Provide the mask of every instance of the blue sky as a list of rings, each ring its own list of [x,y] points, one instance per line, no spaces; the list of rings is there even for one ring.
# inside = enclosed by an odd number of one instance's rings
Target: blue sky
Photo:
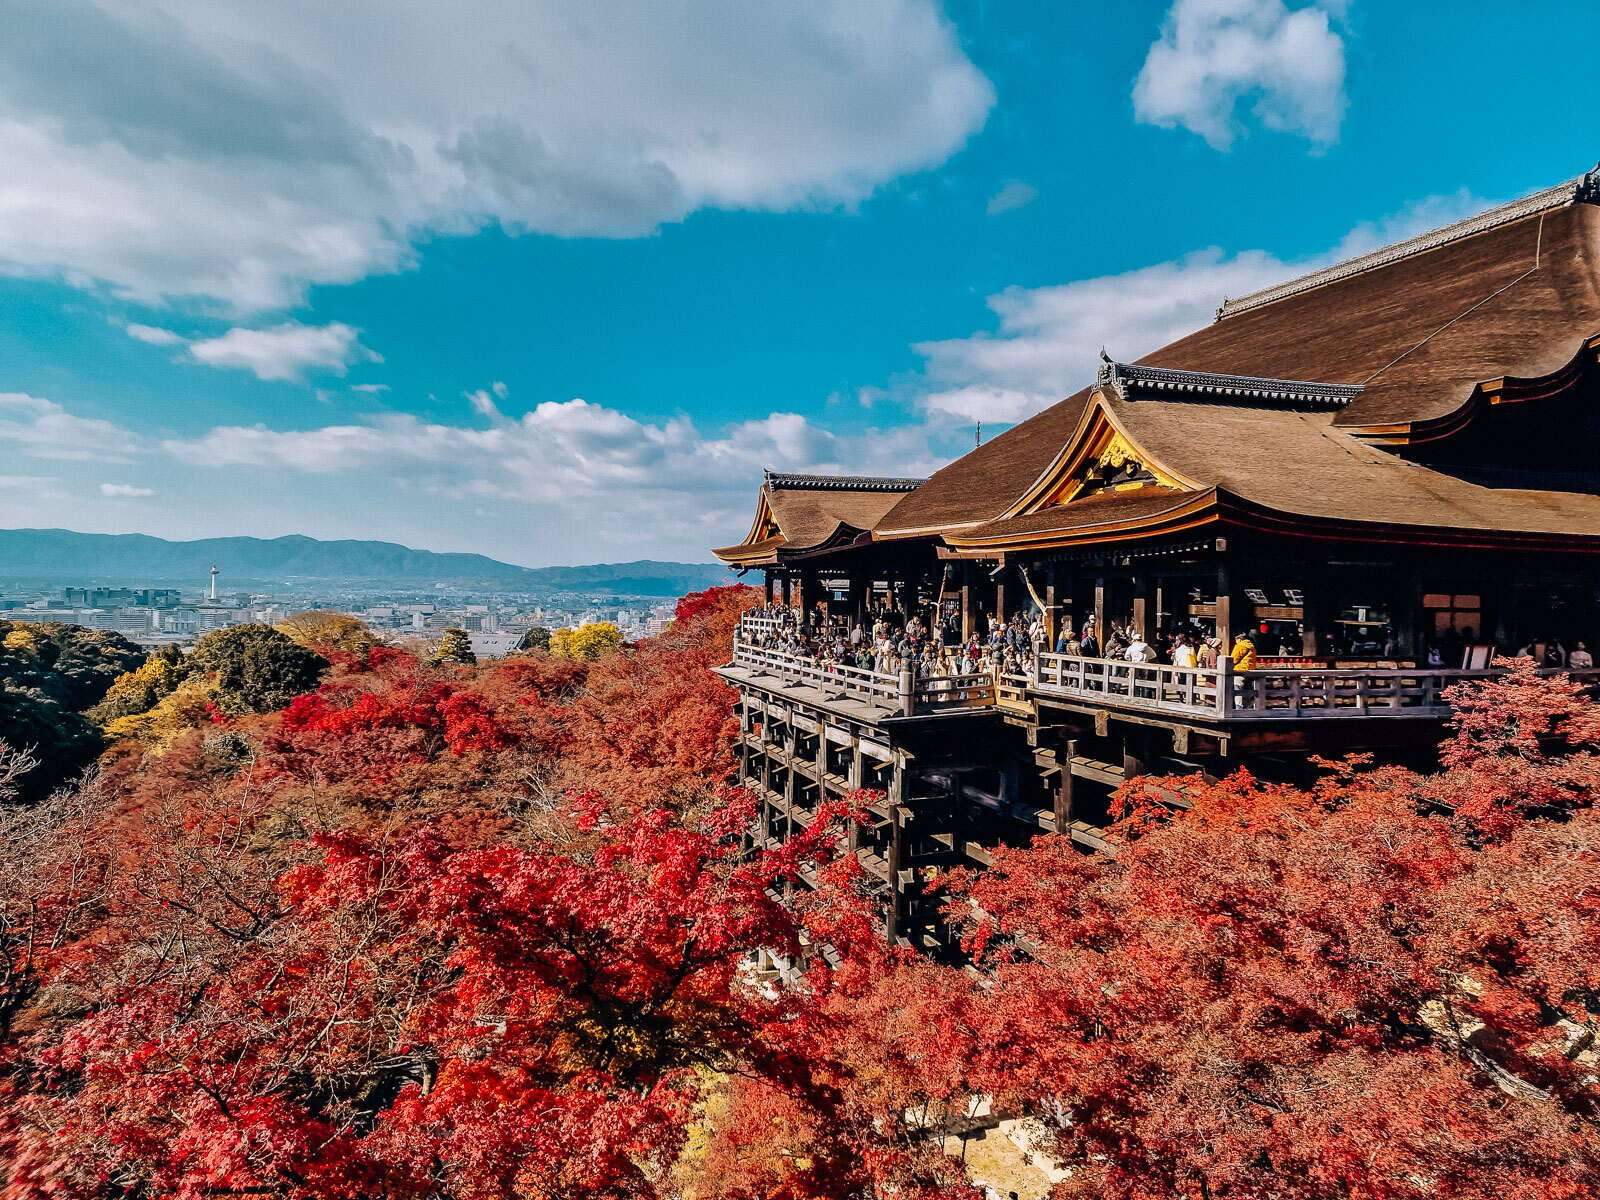
[[[654,557],[696,558],[742,534],[762,467],[904,474],[930,471],[989,433],[1081,387],[1100,345],[1132,358],[1207,320],[1220,299],[1581,173],[1600,156],[1592,5],[1264,0],[1171,0],[1098,6],[1026,0],[562,3],[279,0],[0,0],[0,518],[0,523],[195,537],[230,534],[375,537],[535,564]]]

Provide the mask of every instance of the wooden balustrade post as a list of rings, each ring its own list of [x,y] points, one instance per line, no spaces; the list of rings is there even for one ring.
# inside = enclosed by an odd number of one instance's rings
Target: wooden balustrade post
[[[900,714],[907,717],[914,715],[915,711],[915,700],[914,677],[912,670],[909,666],[903,666],[900,673],[899,686]]]
[[[1219,715],[1225,717],[1231,714],[1233,708],[1232,681],[1234,674],[1232,661],[1225,650],[1218,656],[1216,694],[1216,705]]]

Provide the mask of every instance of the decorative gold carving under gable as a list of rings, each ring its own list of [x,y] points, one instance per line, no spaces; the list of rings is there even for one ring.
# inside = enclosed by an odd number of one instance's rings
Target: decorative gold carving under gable
[[[1081,468],[1061,481],[1042,506],[1046,508],[1066,504],[1082,497],[1107,491],[1128,491],[1152,485],[1171,486],[1171,482],[1147,466],[1141,451],[1123,437],[1121,433],[1108,428],[1101,446],[1089,456]]]

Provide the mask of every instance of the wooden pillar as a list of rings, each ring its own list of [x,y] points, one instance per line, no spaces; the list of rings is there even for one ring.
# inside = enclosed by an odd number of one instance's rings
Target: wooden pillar
[[[1055,827],[1058,834],[1065,834],[1072,819],[1073,801],[1073,785],[1072,760],[1077,754],[1077,739],[1068,737],[1062,740],[1058,755],[1061,769],[1054,798]]]
[[[1003,570],[995,579],[995,617],[1003,625],[1008,618],[1005,574]]]
[[[961,635],[964,644],[974,636],[976,616],[973,604],[974,598],[970,564],[962,564],[962,581],[960,590],[961,604]]]
[[[1133,634],[1145,642],[1150,642],[1153,636],[1148,591],[1148,577],[1141,573],[1135,575],[1133,580],[1134,592],[1132,600],[1131,627]]]
[[[1331,579],[1319,572],[1312,571],[1302,575],[1303,587],[1301,653],[1309,657],[1318,656],[1323,650],[1323,628],[1331,619]]]
[[[817,582],[815,570],[811,568],[804,568],[801,573],[798,583],[798,606],[802,623],[809,620],[812,608],[817,598]]]
[[[1215,610],[1216,636],[1220,639],[1222,655],[1230,653],[1235,632],[1232,589],[1233,583],[1229,562],[1225,558],[1219,561],[1216,572],[1215,595]]]
[[[1389,614],[1399,654],[1420,657],[1425,656],[1427,643],[1432,637],[1432,630],[1423,627],[1422,600],[1420,577],[1414,562],[1391,573],[1394,582]],[[1462,665],[1458,661],[1445,663],[1445,667],[1454,668]]]
[[[1495,644],[1498,654],[1510,655],[1519,647],[1513,640],[1512,611],[1514,591],[1506,577],[1496,576],[1490,580],[1484,599],[1489,608],[1484,612],[1486,629],[1480,631],[1480,637]]]
[[[770,803],[770,790],[772,755],[776,747],[772,738],[770,706],[764,694],[761,701],[762,739],[762,751],[759,782],[760,788],[759,797],[761,824],[760,846],[764,849],[771,834],[772,816],[772,807]]]
[[[1095,578],[1093,606],[1094,632],[1096,640],[1102,649],[1106,643],[1107,635],[1105,605],[1106,582],[1104,575],[1100,575]]]
[[[897,752],[887,798],[887,809],[890,817],[889,842],[886,851],[889,901],[885,924],[885,935],[890,944],[894,944],[902,924],[905,904],[899,878],[903,853],[904,817],[908,810],[904,810],[906,765],[902,755]]]
[[[1149,774],[1153,764],[1152,732],[1148,727],[1129,725],[1124,738],[1124,752],[1123,761],[1124,779],[1131,780],[1137,776]]]
[[[774,582],[771,570],[764,572],[764,590],[765,606],[770,609],[773,605],[774,601]]]
[[[852,733],[850,739],[850,759],[846,786],[847,794],[852,794],[862,787],[863,773],[863,757],[861,752],[859,735]],[[860,848],[861,828],[857,821],[851,820],[848,824],[848,849],[852,856]]]

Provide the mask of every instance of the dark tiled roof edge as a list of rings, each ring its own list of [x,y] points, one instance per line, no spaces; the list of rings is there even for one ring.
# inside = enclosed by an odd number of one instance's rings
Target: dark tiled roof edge
[[[1474,216],[1235,299],[1225,299],[1215,315],[1219,321],[1313,289],[1533,215],[1578,202],[1600,203],[1600,163],[1584,175]]]
[[[1163,393],[1166,399],[1181,399],[1184,392],[1211,399],[1215,398],[1324,407],[1343,407],[1364,391],[1363,386],[1224,374],[1122,363],[1111,360],[1103,351],[1098,380],[1102,385],[1109,384],[1131,400],[1133,392],[1152,391]]]
[[[926,481],[921,478],[906,478],[779,473],[768,470],[764,474],[764,481],[767,486],[778,489],[871,491],[876,492],[910,492]]]

